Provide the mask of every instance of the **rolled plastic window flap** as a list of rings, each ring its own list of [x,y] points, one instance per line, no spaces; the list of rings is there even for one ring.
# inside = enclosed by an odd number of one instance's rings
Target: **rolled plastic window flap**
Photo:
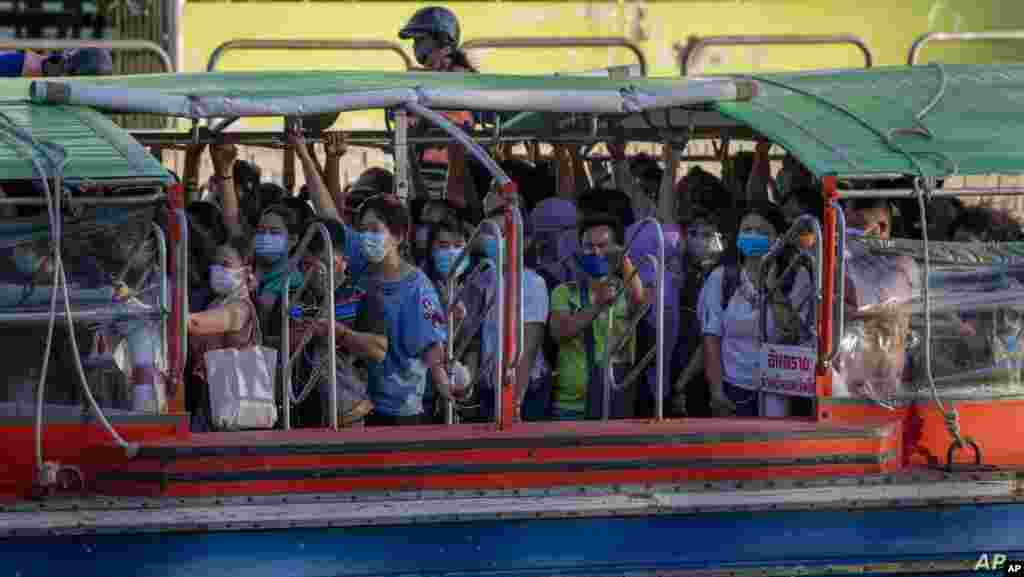
[[[156,114],[189,118],[275,116],[304,116],[348,111],[395,107],[410,102],[437,109],[478,110],[520,112],[525,110],[539,112],[615,114],[637,112],[654,108],[670,108],[719,101],[750,99],[758,93],[756,81],[729,79],[706,79],[640,91],[630,88],[563,90],[538,88],[508,89],[454,89],[429,87],[361,90],[356,89],[309,95],[270,96],[201,95],[167,91],[154,88],[134,88],[95,84],[90,82],[41,80],[30,83],[30,98],[34,103],[80,105],[113,112]]]
[[[1013,246],[964,243],[930,243],[931,269],[929,292],[932,330],[931,347],[932,368],[938,392],[942,397],[987,399],[1024,394],[1024,351],[1020,345],[1024,335],[1024,258],[1005,259]],[[838,345],[836,396],[863,398],[886,404],[903,399],[929,398],[930,392],[924,361],[924,306],[919,275],[914,271],[924,256],[921,241],[894,241],[851,240],[847,269],[856,306],[847,313],[844,334]]]

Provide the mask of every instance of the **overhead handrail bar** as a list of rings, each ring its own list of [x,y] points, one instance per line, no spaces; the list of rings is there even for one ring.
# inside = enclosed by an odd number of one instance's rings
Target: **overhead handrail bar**
[[[155,55],[161,63],[163,73],[172,73],[176,70],[168,53],[160,45],[148,40],[90,40],[56,39],[2,39],[0,43],[0,50],[25,50],[50,51],[89,48],[103,49],[114,51],[125,51],[146,52]]]
[[[472,246],[477,241],[485,227],[491,229],[496,235],[499,248],[495,264],[497,278],[496,295],[494,304],[497,308],[497,335],[503,335],[503,317],[505,292],[504,279],[504,236],[500,227],[492,220],[483,220],[468,241],[466,247],[452,264],[446,282],[449,298],[447,321],[448,334],[447,347],[447,359],[449,367],[457,360],[454,347],[456,331],[454,315],[454,308],[457,289],[457,272],[462,263],[469,258]],[[504,363],[504,352],[501,343],[496,343],[495,362],[495,419],[500,415],[501,387]],[[445,399],[445,424],[454,424],[454,404],[451,399]],[[486,323],[491,310],[488,306],[479,322]]]
[[[282,325],[280,363],[282,374],[283,417],[285,430],[290,430],[291,426],[290,420],[292,392],[289,319],[290,321],[289,284],[290,276],[307,253],[309,244],[314,234],[319,234],[324,243],[327,254],[328,291],[327,300],[327,307],[332,329],[328,331],[329,367],[329,395],[330,427],[334,430],[338,430],[337,397],[337,352],[336,333],[334,329],[335,315],[335,290],[334,249],[329,232],[323,223],[313,223],[306,231],[294,253],[288,260],[282,294]]]
[[[679,56],[681,75],[686,76],[695,72],[694,67],[700,54],[709,46],[786,46],[809,45],[852,45],[859,49],[864,56],[865,68],[872,68],[874,60],[873,54],[863,39],[853,34],[838,34],[834,35],[727,35],[700,37],[692,35],[684,46],[676,45]]]
[[[666,256],[664,230],[660,222],[655,217],[648,217],[637,223],[637,228],[623,249],[622,258],[624,262],[628,255],[629,249],[638,237],[643,228],[651,223],[655,228],[658,240],[658,255],[655,263],[657,296],[656,315],[656,341],[655,345],[658,374],[656,378],[657,385],[656,416],[659,421],[663,418],[664,367],[664,357],[661,348],[664,342],[664,289]],[[623,337],[612,347],[610,341],[610,336],[605,340],[610,343],[606,346],[605,371],[603,394],[602,420],[609,420],[612,386],[614,382],[613,357],[635,332],[639,322],[638,322],[624,332]],[[616,300],[627,290],[635,275],[639,274],[639,266],[634,265],[633,275],[625,279]],[[609,330],[612,326],[614,315],[609,313]],[[642,317],[646,315],[649,306],[638,320],[642,322]],[[631,384],[626,380],[625,385]]]
[[[973,32],[930,32],[922,35],[914,41],[908,53],[907,64],[911,66],[916,65],[920,53],[926,45],[932,42],[959,42],[1013,40],[1024,40],[1024,30],[999,30],[995,31]]]
[[[215,71],[220,59],[228,52],[246,50],[303,50],[307,51],[318,50],[353,51],[385,51],[395,53],[402,59],[406,69],[411,71],[415,66],[413,60],[397,43],[391,41],[377,40],[323,39],[234,39],[221,44],[212,52],[207,64],[207,72]]]
[[[503,37],[501,38],[478,38],[462,43],[461,48],[466,51],[481,49],[530,48],[584,48],[617,47],[624,48],[632,52],[635,56],[641,71],[641,75],[646,77],[648,73],[647,59],[643,51],[638,45],[624,37],[579,37],[573,38],[551,37]]]
[[[69,205],[99,206],[141,206],[158,203],[166,199],[166,194],[161,192],[145,195],[90,197],[74,196],[66,200]],[[41,206],[46,204],[46,200],[38,197],[1,197],[0,206]]]

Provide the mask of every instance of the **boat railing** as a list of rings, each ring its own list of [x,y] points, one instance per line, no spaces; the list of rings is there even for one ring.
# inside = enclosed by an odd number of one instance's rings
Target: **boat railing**
[[[927,44],[934,42],[963,42],[1024,40],[1024,30],[996,30],[994,31],[972,32],[930,32],[922,35],[914,41],[908,52],[907,64],[913,66],[917,64],[920,54]]]
[[[258,38],[256,39],[234,39],[218,45],[209,57],[206,68],[208,72],[213,72],[225,54],[231,52],[260,50],[261,51],[333,51],[392,52],[398,56],[407,70],[415,68],[414,60],[396,43],[391,41],[377,40],[328,39],[272,39]]]
[[[471,249],[479,240],[486,229],[496,237],[498,247],[493,264],[487,261],[482,262],[467,275],[467,279],[477,272],[482,272],[489,266],[493,267],[495,278],[495,298],[493,303],[487,303],[478,320],[479,326],[473,329],[474,334],[490,319],[493,309],[497,327],[497,334],[502,336],[504,327],[505,283],[505,263],[508,257],[501,227],[491,220],[483,220],[468,240],[466,247],[452,264],[446,280],[448,298],[447,317],[448,338],[447,345],[447,363],[450,368],[461,357],[474,339],[468,337],[457,350],[455,345],[456,336],[463,333],[465,321],[456,326],[454,309],[464,289],[460,290],[458,280],[458,271],[464,262],[468,261]],[[495,415],[496,420],[500,414],[501,400],[501,385],[505,364],[503,347],[495,346],[493,367],[495,372],[493,384]],[[445,424],[456,423],[457,415],[454,402],[450,399],[445,399]],[[487,359],[481,358],[478,371],[474,379],[477,383],[482,379]]]
[[[623,48],[629,50],[635,57],[640,69],[641,76],[648,76],[647,58],[640,46],[626,38],[619,37],[496,37],[494,38],[477,38],[462,43],[461,48],[466,51],[489,49],[531,49],[572,48]]]
[[[656,360],[657,375],[656,380],[655,415],[658,420],[663,419],[664,376],[664,363],[665,351],[661,348],[664,342],[665,288],[666,255],[664,230],[660,221],[652,216],[637,223],[638,227],[623,249],[622,263],[628,255],[632,245],[646,226],[654,226],[658,244],[658,254],[646,256],[654,268],[656,280],[655,284],[656,294],[655,312],[656,318],[656,341],[652,349],[644,353],[640,361],[634,365],[621,383],[615,383],[614,366],[614,357],[629,344],[650,308],[649,302],[637,312],[634,319],[617,340],[607,346],[604,371],[605,375],[602,394],[602,420],[609,420],[611,412],[611,399],[613,389],[628,389],[643,373],[652,359]],[[623,276],[623,283],[616,301],[626,291],[633,278]],[[608,341],[613,333],[614,314],[609,314],[608,323]],[[633,275],[639,275],[640,263],[634,263]]]
[[[676,49],[679,55],[679,63],[682,77],[700,73],[697,65],[700,56],[705,49],[712,46],[790,46],[813,45],[853,45],[864,55],[864,68],[871,68],[874,62],[873,54],[865,41],[854,34],[836,34],[834,35],[729,35],[701,37],[695,36],[690,37],[685,45],[677,45]]]
[[[334,247],[328,230],[323,223],[315,223],[308,227],[294,252],[288,259],[284,286],[281,292],[282,306],[281,318],[282,322],[280,363],[282,390],[283,424],[286,430],[291,429],[291,404],[305,399],[295,396],[292,387],[292,361],[289,322],[292,317],[290,298],[289,279],[299,266],[309,249],[309,243],[315,235],[319,235],[324,245],[323,249],[326,254],[327,292],[321,305],[321,312],[334,322],[336,309],[335,294],[336,281],[334,266]],[[336,331],[331,329],[327,333],[328,348],[329,386],[329,423],[332,430],[338,430],[337,354]],[[304,280],[303,284],[299,291],[303,289],[308,280]],[[307,389],[317,383],[307,383]]]

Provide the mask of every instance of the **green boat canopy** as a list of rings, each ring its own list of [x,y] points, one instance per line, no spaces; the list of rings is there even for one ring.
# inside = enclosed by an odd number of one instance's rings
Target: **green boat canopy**
[[[735,138],[763,137],[784,147],[817,175],[848,177],[900,174],[934,176],[1024,173],[1024,148],[1019,145],[1024,122],[1024,65],[931,65],[764,75],[697,78],[604,78],[600,77],[483,75],[419,72],[238,72],[47,80],[34,82],[19,98],[30,92],[35,103],[87,105],[108,112],[138,112],[189,118],[251,116],[296,116],[400,106],[412,102],[435,109],[520,112],[502,127],[506,135],[540,136],[589,129],[592,124],[573,122],[576,114],[599,116],[599,137],[662,138],[668,132],[729,135]]]
[[[829,175],[844,177],[896,174],[938,176],[959,175],[1018,174],[1024,172],[1024,65],[909,66],[734,77],[757,80],[759,87],[757,98],[742,102],[717,102],[702,110],[674,110],[664,113],[637,115],[602,123],[602,131],[609,137],[624,135],[631,139],[660,139],[666,130],[687,133],[692,125],[695,136],[726,135],[736,138],[763,137],[786,148],[819,177]],[[505,134],[550,133],[559,128],[549,116],[525,112],[505,124]]]
[[[101,181],[122,180],[167,184],[173,181],[172,177],[151,154],[126,132],[105,116],[88,108],[72,106],[49,106],[34,104],[27,100],[29,82],[22,80],[6,80],[0,80],[0,115],[6,121],[28,133],[38,142],[55,144],[61,147],[67,155],[67,163],[64,167],[63,176],[67,181]],[[37,160],[43,160],[43,153],[28,146],[19,146],[12,142],[9,133],[0,142],[0,180],[6,181],[35,179],[39,176],[27,154],[33,154]]]

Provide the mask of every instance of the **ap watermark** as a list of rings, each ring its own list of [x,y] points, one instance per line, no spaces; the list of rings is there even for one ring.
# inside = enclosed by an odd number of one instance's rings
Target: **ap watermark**
[[[997,553],[982,553],[979,559],[974,566],[974,571],[1001,571],[1003,575],[1020,575],[1024,577],[1024,562],[1014,560],[1010,560],[1007,554]]]

